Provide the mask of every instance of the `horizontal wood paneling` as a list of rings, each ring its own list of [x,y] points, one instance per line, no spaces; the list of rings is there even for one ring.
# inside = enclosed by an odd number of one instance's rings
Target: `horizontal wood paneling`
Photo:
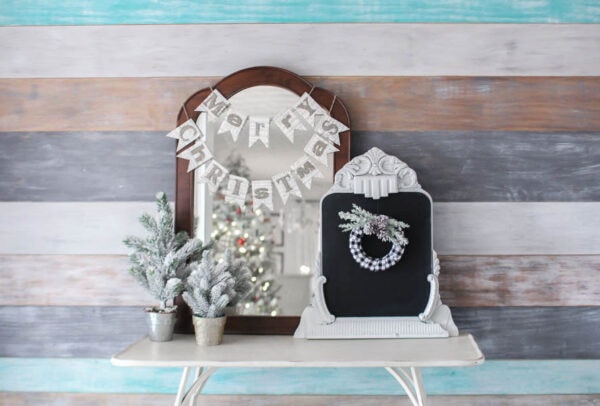
[[[1,306],[0,311],[0,356],[9,357],[107,357],[128,345],[134,340],[144,335],[146,330],[143,307],[129,307]],[[474,308],[454,307],[452,311],[455,322],[461,332],[473,334],[487,359],[573,359],[600,358],[600,343],[597,339],[600,334],[600,307],[502,307]]]
[[[174,198],[175,140],[165,137],[165,133],[125,132],[97,132],[75,133],[71,132],[21,133],[0,133],[0,170],[3,174],[0,180],[0,201],[26,200],[30,201],[153,201],[157,191],[163,191]]]
[[[472,333],[487,359],[573,359],[600,358],[600,341],[596,339],[600,336],[600,307],[514,307],[456,308],[451,309],[454,320],[460,331]]]
[[[574,203],[495,203],[434,203],[434,246],[439,255],[589,255],[600,254],[600,202]],[[155,213],[154,203],[135,202],[0,202],[0,254],[29,254],[52,255],[68,254],[89,255],[115,255],[128,253],[121,240],[127,235],[143,233],[137,219],[142,212]],[[561,231],[558,238],[556,229]]]
[[[596,241],[600,241],[600,215],[595,211],[599,208],[598,203],[434,203],[433,212],[434,230],[434,249],[441,255],[579,255],[598,254],[600,247]]]
[[[368,76],[595,76],[600,74],[600,31],[594,25],[578,24],[550,25],[486,24],[302,24],[228,25],[208,25],[4,27],[0,28],[0,47],[3,51],[3,62],[0,66],[0,78],[52,77],[98,77],[223,76],[248,66],[273,65],[287,68],[301,75]]]
[[[155,304],[156,300],[140,286],[136,282],[128,273],[129,262],[126,256],[97,255],[93,256],[71,255],[0,255],[0,278],[3,282],[0,286],[0,305],[74,306],[146,306]]]
[[[451,306],[475,307],[508,306],[600,306],[600,256],[441,256],[440,292],[443,302]],[[126,256],[100,255],[0,255],[0,305],[51,306],[145,306],[155,303],[154,299],[140,287],[128,273],[128,262]]]
[[[486,395],[563,394],[600,394],[600,360],[565,360],[561,361],[486,361],[483,365],[470,368],[423,368],[423,378],[428,395]],[[142,393],[174,394],[182,371],[176,368],[127,368],[110,366],[110,360],[98,359],[34,359],[0,358],[0,391],[31,391],[33,387],[40,392]],[[254,394],[265,395],[403,395],[402,387],[382,368],[226,368],[216,371],[203,390],[204,394],[250,395]]]
[[[344,101],[351,115],[353,130],[388,131],[475,131],[479,130],[540,131],[600,131],[600,77],[375,77],[360,77],[307,77],[310,82],[333,92]],[[218,77],[164,78],[0,79],[0,130],[7,131],[169,131],[175,126],[175,117],[181,105],[193,92],[217,83]]]
[[[0,357],[108,357],[144,335],[146,331],[144,307],[90,307],[58,306],[36,307],[7,306],[0,308],[0,337]],[[65,284],[65,289],[70,288]]]
[[[399,157],[417,171],[420,182],[436,202],[529,201],[600,201],[600,183],[597,179],[600,159],[600,133],[462,132],[354,132],[351,154],[358,155],[375,146]],[[0,132],[0,170],[4,175],[0,180],[0,201],[152,201],[157,190],[163,190],[173,197],[174,185],[174,140],[167,138],[164,132]]]
[[[55,5],[39,0],[21,0],[17,2],[5,1],[0,8],[0,25],[92,25],[115,24],[187,24],[210,23],[235,23],[356,22],[372,23],[389,22],[488,22],[541,23],[575,22],[588,23],[600,22],[600,7],[592,0],[559,0],[540,2],[524,2],[519,0],[452,2],[413,0],[399,2],[392,0],[372,0],[367,3],[357,0],[338,1],[334,0],[315,2],[304,0],[290,2],[253,0],[241,2],[212,0],[199,3],[191,1],[173,0],[149,3],[139,0],[115,3],[98,0],[83,3],[72,0],[65,0]]]
[[[156,214],[156,204],[147,202],[73,203],[69,202],[40,203],[22,202],[17,203],[1,202],[0,207],[0,254],[90,254],[95,255],[118,254],[127,254],[128,250],[121,241],[128,235],[143,235],[144,230],[137,220],[142,213]]]
[[[471,306],[475,307],[502,306],[579,306],[591,305],[600,306],[600,256],[446,256],[440,258],[441,265],[440,290],[442,301],[451,306]]]
[[[600,171],[600,134],[580,133],[567,134],[559,133],[481,132],[394,132],[354,132],[352,142],[352,157],[361,154],[376,146],[388,153],[397,156],[417,172],[419,181],[436,202],[482,201],[600,201],[600,183],[597,176]]]
[[[307,395],[208,395],[204,394],[201,398],[205,404],[213,406],[233,406],[242,404],[248,406],[279,406],[283,405],[304,406],[396,406],[411,405],[410,400],[402,395],[390,396]],[[77,406],[163,406],[173,402],[175,395],[146,394],[98,394],[30,392],[2,392],[0,396],[0,404],[13,405]],[[428,405],[437,406],[574,406],[590,406],[600,404],[600,396],[596,395],[478,395],[462,396],[458,395],[450,396],[437,395],[427,397]]]

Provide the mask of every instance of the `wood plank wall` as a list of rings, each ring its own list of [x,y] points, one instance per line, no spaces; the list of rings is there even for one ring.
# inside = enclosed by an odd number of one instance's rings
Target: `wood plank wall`
[[[425,370],[425,385],[435,404],[596,404],[600,393],[600,30],[600,4],[592,0],[539,2],[501,1],[456,1],[451,8],[432,1],[313,2],[229,1],[186,2],[171,0],[150,5],[137,1],[117,3],[64,1],[51,6],[39,0],[0,5],[0,186],[0,404],[163,404],[176,389],[178,371],[110,367],[108,357],[145,332],[140,308],[152,301],[127,275],[122,237],[138,231],[137,214],[153,210],[152,197],[158,189],[174,195],[174,144],[162,135],[173,128],[180,105],[191,93],[242,67],[268,64],[290,69],[335,92],[349,107],[353,125],[352,155],[361,154],[374,145],[399,157],[417,170],[420,182],[434,198],[435,246],[442,260],[441,296],[451,307],[460,330],[474,334],[487,358],[485,365],[473,369]],[[400,388],[380,370],[245,370],[221,370],[206,388],[213,404],[232,404],[243,401],[253,404],[395,404]],[[264,393],[273,397],[245,397]]]

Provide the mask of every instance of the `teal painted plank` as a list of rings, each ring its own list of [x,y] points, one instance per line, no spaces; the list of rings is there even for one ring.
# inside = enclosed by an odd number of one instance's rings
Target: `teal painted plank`
[[[479,367],[467,368],[424,368],[423,373],[426,390],[430,395],[523,395],[546,394],[587,394],[600,393],[600,360],[545,361],[487,361]],[[109,361],[104,359],[86,359],[0,358],[0,391],[34,392],[142,393],[175,394],[181,370],[176,368],[127,368],[111,366]],[[404,393],[394,379],[381,368],[229,368],[218,370],[208,382],[203,393],[211,394],[250,395],[256,394],[277,395],[283,394],[376,395],[394,395]]]
[[[448,22],[452,23],[473,22],[516,23],[600,23],[600,3],[596,0],[543,0],[533,1],[511,0],[404,0],[374,0],[366,2],[362,0],[333,0],[317,2],[309,0],[284,1],[276,0],[251,0],[247,1],[217,0],[202,1],[182,0],[171,0],[150,2],[143,0],[131,0],[126,2],[115,0],[92,0],[88,1],[66,0],[59,2],[44,0],[4,0],[0,5],[0,24],[13,26],[28,25],[93,25],[116,24],[187,24],[210,23],[336,23],[347,22],[358,23],[401,22]]]

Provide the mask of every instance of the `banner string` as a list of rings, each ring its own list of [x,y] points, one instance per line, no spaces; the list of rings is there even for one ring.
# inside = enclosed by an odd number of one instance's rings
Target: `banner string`
[[[185,104],[182,104],[182,108],[185,114],[187,120],[191,119],[190,118],[189,115],[185,106]]]
[[[334,95],[331,105],[329,109],[329,113],[331,113],[336,101],[337,96],[334,93]]]

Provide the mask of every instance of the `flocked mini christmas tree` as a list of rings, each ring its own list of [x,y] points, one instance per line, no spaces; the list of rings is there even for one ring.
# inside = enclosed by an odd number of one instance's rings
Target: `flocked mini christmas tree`
[[[156,218],[146,213],[140,216],[139,220],[147,233],[147,237],[128,236],[123,242],[131,251],[129,255],[130,265],[129,272],[138,282],[143,287],[161,303],[159,307],[153,311],[165,312],[174,311],[173,307],[168,307],[168,303],[183,291],[185,281],[191,271],[190,264],[201,259],[203,251],[207,248],[199,239],[192,238],[184,231],[174,233],[173,213],[165,193],[161,192],[156,195],[157,213]]]
[[[245,299],[252,289],[251,274],[244,261],[233,257],[230,250],[226,251],[224,257],[219,261],[214,261],[211,250],[207,250],[200,261],[192,265],[192,271],[186,282],[186,288],[183,294],[183,299],[190,307],[194,315],[205,318],[215,318],[224,316],[226,306],[233,305]]]
[[[261,209],[253,210],[250,194],[246,197],[245,205],[241,207],[234,203],[226,202],[222,194],[217,192],[213,206],[213,231],[211,235],[215,243],[215,250],[221,255],[228,249],[232,250],[234,257],[244,259],[251,273],[252,290],[246,299],[237,304],[239,313],[250,314],[266,314],[274,316],[280,314],[279,298],[278,293],[280,286],[274,279],[274,269],[271,254],[273,244],[272,233],[273,223],[271,217]],[[225,165],[232,175],[250,178],[250,171],[241,155],[234,153],[227,158]]]

